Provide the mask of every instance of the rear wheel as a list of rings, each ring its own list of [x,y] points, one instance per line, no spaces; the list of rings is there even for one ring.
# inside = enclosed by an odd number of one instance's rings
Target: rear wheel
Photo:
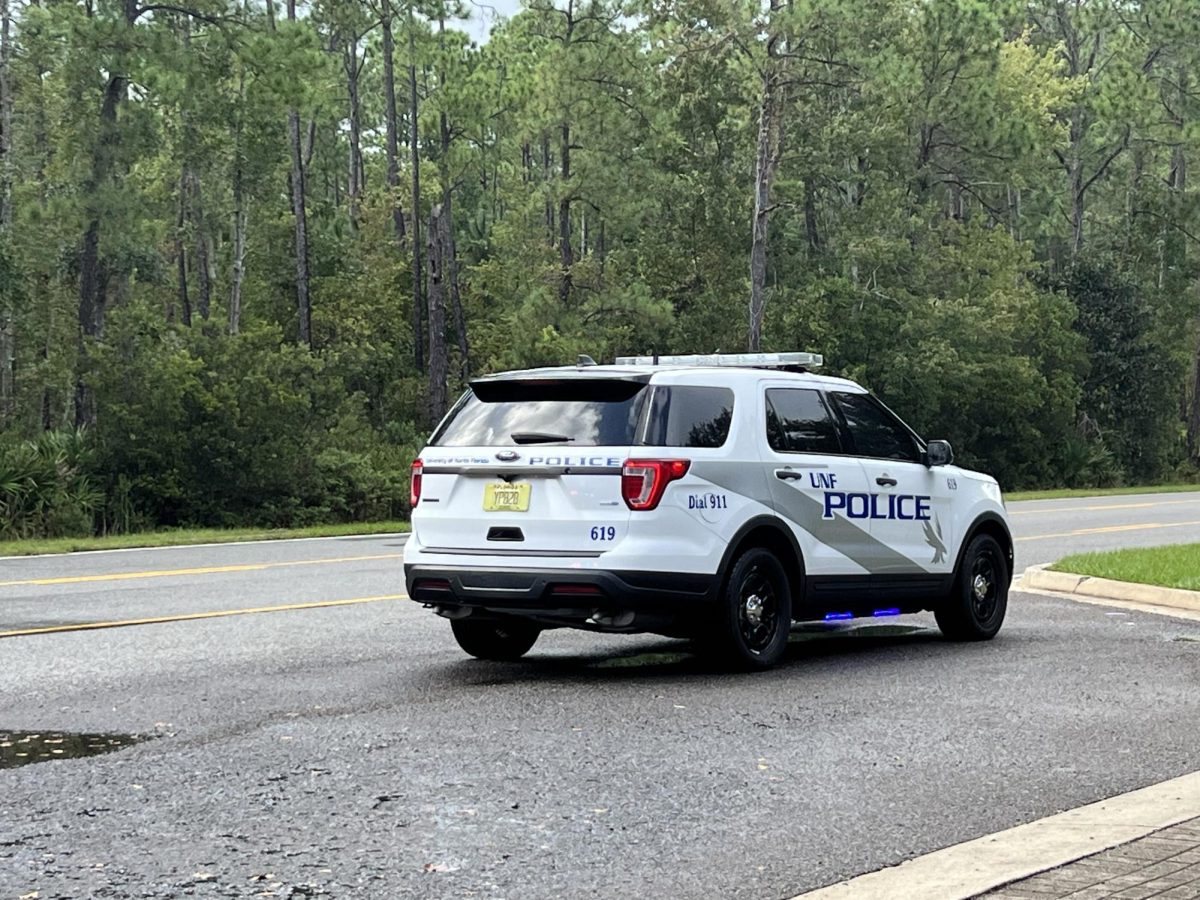
[[[791,624],[791,596],[786,572],[776,557],[764,548],[752,548],[741,555],[733,566],[718,605],[715,622],[707,642],[728,663],[741,669],[763,669],[779,663],[786,651]]]
[[[945,636],[953,640],[970,641],[991,639],[999,630],[1005,617],[1010,579],[1006,556],[1000,544],[991,535],[981,534],[972,539],[963,555],[950,597],[935,613],[936,621]]]
[[[517,619],[505,620],[477,620],[467,618],[451,620],[452,631],[460,647],[467,653],[479,659],[495,661],[515,661],[530,650],[539,636],[541,629],[534,624]]]

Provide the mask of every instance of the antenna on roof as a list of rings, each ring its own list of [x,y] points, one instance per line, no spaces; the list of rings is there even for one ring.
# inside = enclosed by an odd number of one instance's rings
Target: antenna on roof
[[[589,355],[585,354],[579,354],[577,360],[577,367],[588,367],[597,365],[596,361]]]

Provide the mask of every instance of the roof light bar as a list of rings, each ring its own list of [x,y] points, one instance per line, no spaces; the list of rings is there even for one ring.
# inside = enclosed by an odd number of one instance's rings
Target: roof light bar
[[[815,368],[823,365],[823,355],[806,352],[782,352],[772,353],[708,354],[616,357],[616,365],[647,366],[758,367],[779,367],[792,366]]]

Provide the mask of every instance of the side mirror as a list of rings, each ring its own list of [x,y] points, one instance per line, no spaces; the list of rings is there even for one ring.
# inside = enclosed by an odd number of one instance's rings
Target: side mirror
[[[954,457],[952,448],[949,442],[942,440],[933,440],[928,443],[925,456],[927,466],[931,467],[949,465],[953,462]]]

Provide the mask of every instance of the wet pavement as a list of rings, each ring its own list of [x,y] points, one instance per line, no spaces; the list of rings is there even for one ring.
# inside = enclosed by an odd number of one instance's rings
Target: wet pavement
[[[454,645],[445,623],[403,602],[0,640],[0,721],[20,729],[160,735],[114,753],[0,770],[0,897],[272,896],[549,898],[567,896],[784,897],[945,846],[1192,770],[1200,728],[1200,642],[1200,625],[1017,594],[1005,631],[988,645],[944,643],[928,616],[798,629],[785,666],[754,676],[713,672],[680,641],[553,632],[544,636],[526,661],[507,665],[468,661]]]
[[[95,756],[51,759],[0,770],[0,897],[308,896],[549,898],[569,895],[780,898],[1194,770],[1200,723],[1200,624],[1015,593],[1004,630],[991,644],[963,645],[942,641],[929,615],[797,628],[784,666],[765,674],[735,675],[711,670],[681,641],[551,631],[519,664],[491,664],[465,659],[442,621],[395,595],[402,590],[398,536],[0,561],[0,632],[101,622],[114,627],[0,637],[0,723],[25,734],[154,736]],[[1047,535],[1086,530],[1080,541],[1117,546],[1186,530],[1195,497],[1156,510],[1143,498],[1115,498],[1135,510],[1075,513],[1073,500],[1015,519],[1021,556],[1072,542]],[[1133,533],[1091,531],[1121,514],[1148,527]],[[122,623],[163,615],[180,620],[122,628]]]

